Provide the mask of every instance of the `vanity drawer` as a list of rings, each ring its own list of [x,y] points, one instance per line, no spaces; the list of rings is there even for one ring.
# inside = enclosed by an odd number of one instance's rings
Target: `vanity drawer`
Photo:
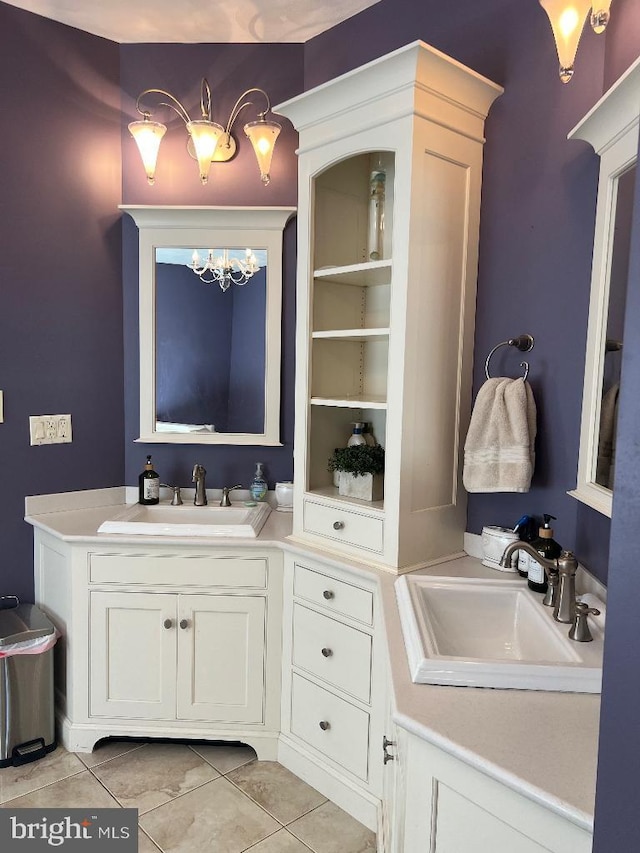
[[[304,531],[311,533],[376,553],[381,553],[383,549],[383,531],[384,523],[383,519],[366,515],[341,508],[337,508],[305,500],[304,507]]]
[[[294,570],[294,595],[326,608],[331,611],[350,617],[367,625],[373,625],[373,596],[372,592],[360,588],[312,570],[296,563]]]
[[[190,556],[171,554],[146,555],[104,554],[89,554],[89,572],[90,582],[104,584],[191,586],[249,588],[265,589],[267,584],[267,560],[263,558],[199,555]]]
[[[371,675],[371,636],[363,632],[345,625],[331,618],[297,604],[294,606],[293,623],[293,642],[292,663],[361,700],[366,703],[370,702]]]
[[[361,779],[366,780],[368,772],[369,714],[294,673],[292,680],[291,719],[291,732],[312,747]]]

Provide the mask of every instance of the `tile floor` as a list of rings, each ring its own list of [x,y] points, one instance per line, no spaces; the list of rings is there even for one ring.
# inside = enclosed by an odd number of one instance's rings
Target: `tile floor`
[[[139,809],[139,853],[255,853],[375,853],[375,835],[277,762],[257,762],[253,749],[243,745],[108,741],[89,754],[73,754],[59,748],[41,760],[16,768],[0,769],[0,807],[69,807],[131,807]]]

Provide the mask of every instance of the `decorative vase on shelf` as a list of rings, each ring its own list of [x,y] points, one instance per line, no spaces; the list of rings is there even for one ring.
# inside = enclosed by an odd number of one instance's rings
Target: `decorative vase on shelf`
[[[370,173],[369,190],[368,250],[368,260],[373,261],[384,258],[384,249],[383,245],[384,233],[385,194],[386,180],[386,174],[378,156],[376,164]]]

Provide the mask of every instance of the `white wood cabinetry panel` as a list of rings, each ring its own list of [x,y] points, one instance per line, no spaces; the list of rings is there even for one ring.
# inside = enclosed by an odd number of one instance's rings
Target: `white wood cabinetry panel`
[[[367,713],[295,673],[292,680],[291,707],[291,731],[320,753],[363,780],[368,777],[369,717]]]
[[[180,595],[178,605],[178,686],[177,717],[183,719],[251,723],[263,722],[264,711],[265,599],[261,597],[218,595]]]
[[[337,542],[343,542],[367,551],[381,553],[383,549],[384,529],[384,522],[382,518],[375,518],[351,510],[346,507],[327,506],[313,501],[305,501],[304,512],[304,528],[309,532],[317,534]]]
[[[373,625],[373,595],[371,591],[360,588],[331,576],[311,569],[297,563],[294,566],[294,595],[326,608],[330,611],[356,620],[368,625]]]
[[[90,615],[91,622],[89,683],[90,687],[90,715],[95,716],[107,716],[156,719],[171,719],[175,717],[176,614],[174,596],[148,593],[92,592],[91,596]]]
[[[439,784],[437,788],[437,810],[431,849],[436,853],[459,853],[466,850],[486,850],[492,853],[544,853],[548,850],[519,831],[445,785]]]
[[[372,639],[370,635],[295,603],[293,619],[293,664],[298,667],[307,671],[366,703],[370,702],[371,684],[371,665]]]
[[[121,554],[90,554],[90,582],[98,584],[124,584],[169,585],[241,588],[267,588],[267,561],[261,557],[255,558],[202,554],[186,556],[169,552],[149,555],[143,553]]]

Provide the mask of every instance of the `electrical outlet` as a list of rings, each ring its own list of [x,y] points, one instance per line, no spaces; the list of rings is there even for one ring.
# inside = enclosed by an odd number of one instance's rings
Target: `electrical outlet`
[[[36,445],[66,443],[72,442],[72,435],[71,414],[65,414],[63,415],[49,415],[29,416],[30,436],[30,445]]]

